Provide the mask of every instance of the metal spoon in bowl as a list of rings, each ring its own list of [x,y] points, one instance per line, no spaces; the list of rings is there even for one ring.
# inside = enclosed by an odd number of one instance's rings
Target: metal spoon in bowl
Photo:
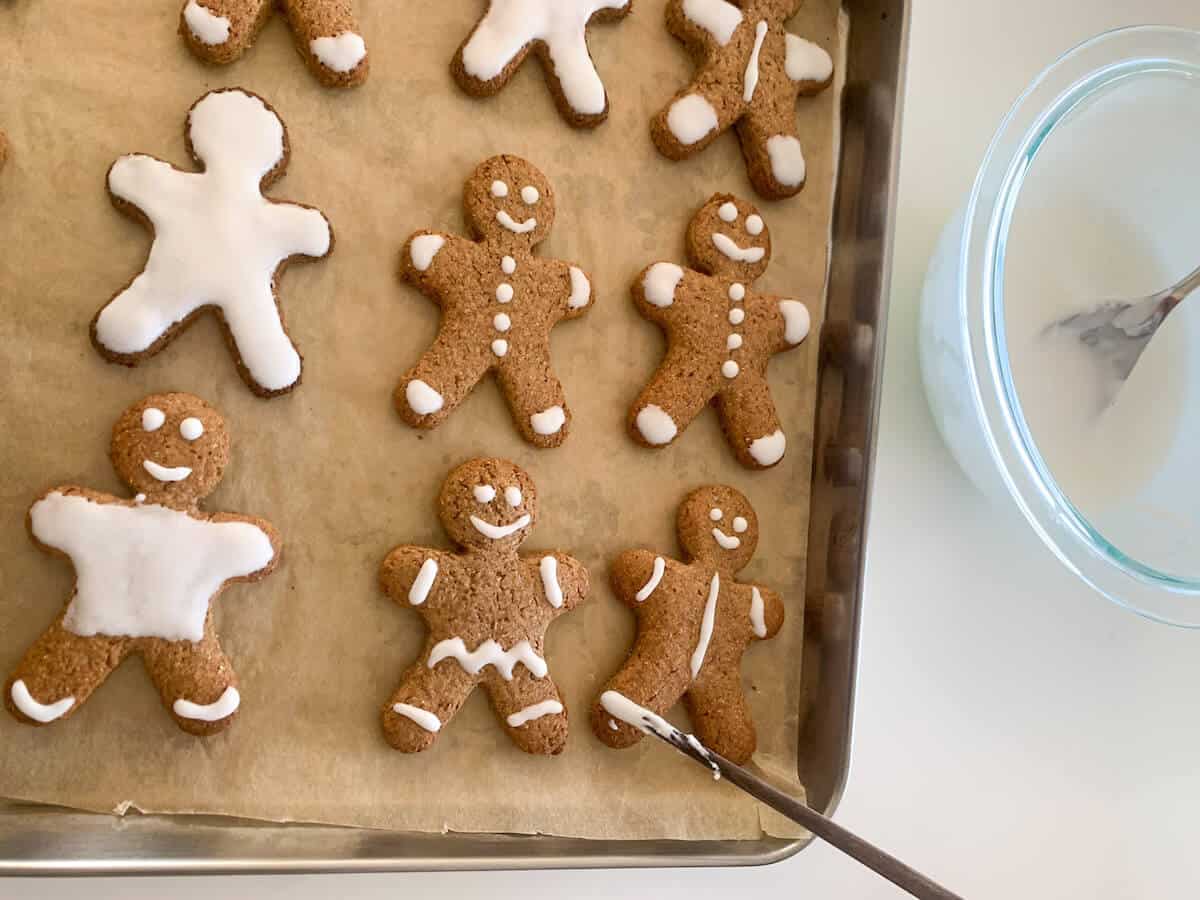
[[[1146,297],[1130,301],[1107,301],[1087,312],[1075,314],[1051,325],[1047,330],[1063,329],[1078,335],[1080,341],[1093,351],[1097,362],[1101,364],[1112,380],[1109,402],[1116,396],[1117,391],[1128,377],[1151,339],[1171,311],[1200,285],[1200,267],[1170,287]]]

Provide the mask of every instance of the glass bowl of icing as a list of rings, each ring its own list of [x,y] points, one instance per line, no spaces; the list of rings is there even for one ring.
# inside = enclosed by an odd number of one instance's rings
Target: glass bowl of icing
[[[1114,382],[1077,339],[1065,340],[1052,324],[1107,300],[1140,298],[1170,285],[1200,264],[1200,33],[1183,29],[1146,26],[1107,32],[1076,47],[1046,69],[1019,98],[995,134],[967,201],[944,230],[927,274],[921,305],[920,356],[925,389],[936,423],[956,459],[981,490],[1001,503],[1015,502],[1027,522],[1063,563],[1101,594],[1152,619],[1192,627],[1200,626],[1200,353],[1200,294],[1187,299],[1163,323],[1125,383]]]

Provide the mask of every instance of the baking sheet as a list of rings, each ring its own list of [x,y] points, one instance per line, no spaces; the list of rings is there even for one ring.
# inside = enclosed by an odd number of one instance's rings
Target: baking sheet
[[[202,742],[181,734],[165,715],[137,660],[122,666],[76,716],[52,727],[33,730],[0,715],[0,795],[104,811],[196,812],[430,831],[534,832],[597,838],[749,838],[798,832],[693,764],[649,742],[622,753],[604,748],[589,733],[586,708],[628,649],[634,621],[607,588],[606,560],[638,544],[677,554],[673,513],[687,488],[713,481],[734,484],[754,502],[764,529],[756,558],[741,576],[781,590],[790,616],[778,638],[750,649],[743,671],[760,737],[756,765],[794,792],[806,536],[816,341],[771,362],[771,380],[790,442],[785,462],[767,473],[747,472],[727,452],[714,413],[705,413],[667,452],[641,450],[624,433],[625,411],[663,352],[660,332],[633,312],[627,285],[653,259],[683,260],[683,234],[692,211],[717,189],[753,197],[732,135],[685,164],[659,158],[648,139],[648,119],[693,72],[682,47],[662,27],[662,0],[639,0],[626,21],[590,29],[592,50],[613,102],[610,120],[593,133],[565,128],[532,60],[501,95],[483,103],[463,96],[449,79],[448,61],[482,9],[474,2],[406,8],[359,0],[359,15],[372,55],[371,80],[352,94],[321,90],[297,59],[283,21],[272,22],[249,55],[231,68],[207,69],[187,54],[175,32],[177,3],[145,0],[114,8],[99,0],[52,4],[19,2],[0,8],[0,121],[15,151],[0,181],[0,384],[5,385],[0,443],[0,669],[9,670],[70,594],[71,569],[36,550],[24,531],[24,511],[42,489],[68,482],[125,495],[106,459],[109,429],[122,408],[153,390],[189,390],[217,404],[234,433],[233,463],[206,507],[255,514],[272,520],[286,542],[281,568],[262,584],[233,587],[218,602],[218,632],[241,677],[243,711],[231,730]],[[270,195],[320,206],[332,222],[339,242],[328,261],[291,267],[281,287],[289,328],[305,357],[304,383],[288,397],[263,402],[242,386],[212,318],[200,321],[158,357],[132,371],[103,362],[86,339],[91,316],[143,263],[149,235],[109,205],[103,175],[118,154],[141,150],[187,167],[181,126],[187,109],[205,90],[240,85],[268,98],[288,124],[293,147],[290,171]],[[573,552],[593,571],[592,597],[548,632],[547,659],[573,716],[570,742],[560,758],[531,758],[512,747],[478,691],[427,754],[393,752],[379,736],[378,709],[423,641],[420,619],[383,598],[374,579],[380,559],[397,542],[447,547],[433,508],[441,478],[455,462],[479,454],[507,456],[530,470],[542,493],[542,519],[525,550],[554,546]],[[592,273],[598,303],[586,317],[555,329],[552,353],[575,414],[572,436],[559,450],[537,451],[519,439],[494,383],[484,383],[447,423],[431,434],[406,428],[389,406],[394,383],[436,332],[435,305],[395,279],[396,255],[406,235],[423,226],[462,233],[460,185],[479,160],[498,152],[518,153],[543,168],[558,192],[558,218],[542,254],[577,262]],[[760,205],[772,233],[775,258],[758,287],[808,300],[818,327],[826,267],[835,110],[833,90],[800,106],[810,185],[793,201]],[[809,0],[790,28],[833,50],[837,37],[837,0]]]

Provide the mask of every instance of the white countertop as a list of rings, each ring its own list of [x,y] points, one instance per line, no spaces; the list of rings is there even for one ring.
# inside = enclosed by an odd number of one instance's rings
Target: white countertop
[[[1055,561],[1012,511],[992,509],[969,485],[941,444],[925,406],[916,359],[916,310],[925,264],[941,226],[963,197],[996,123],[1025,84],[1059,53],[1094,33],[1125,24],[1161,22],[1200,28],[1200,7],[1192,0],[914,0],[893,284],[851,776],[837,819],[969,898],[1180,898],[1200,895],[1200,854],[1193,852],[1200,787],[1200,716],[1189,700],[1200,681],[1200,634],[1150,624],[1088,592]],[[756,870],[434,874],[252,878],[0,882],[0,896],[28,898],[253,898],[396,897],[641,897],[728,897],[891,898],[905,895],[819,842],[783,864]]]

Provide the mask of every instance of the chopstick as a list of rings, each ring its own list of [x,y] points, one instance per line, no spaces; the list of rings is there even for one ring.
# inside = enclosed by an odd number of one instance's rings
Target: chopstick
[[[722,777],[758,800],[766,804],[913,896],[922,900],[964,900],[958,896],[884,851],[871,844],[824,816],[770,785],[747,770],[702,745],[696,738],[671,727],[669,731],[664,731],[648,717],[644,717],[645,730],[672,746],[680,752],[712,770],[715,778]]]

